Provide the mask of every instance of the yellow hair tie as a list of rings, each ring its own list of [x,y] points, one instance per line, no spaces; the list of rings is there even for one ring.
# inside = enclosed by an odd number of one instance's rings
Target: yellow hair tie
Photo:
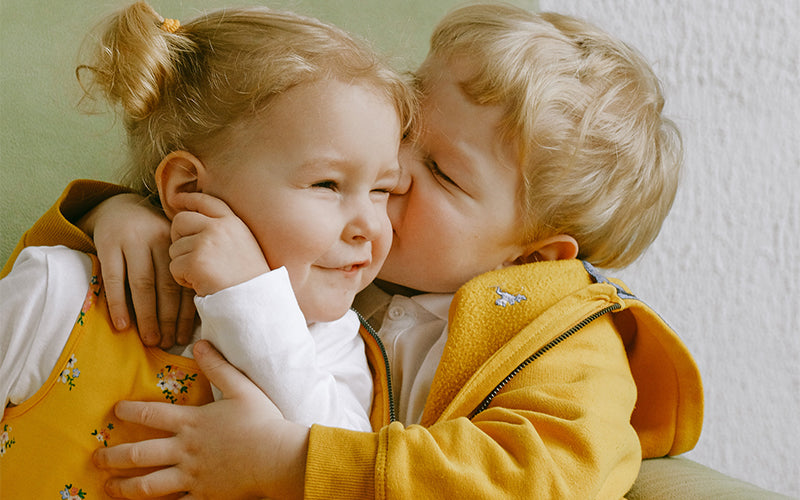
[[[167,19],[165,18],[161,24],[161,28],[170,33],[174,33],[178,30],[180,26],[180,22],[175,19]]]

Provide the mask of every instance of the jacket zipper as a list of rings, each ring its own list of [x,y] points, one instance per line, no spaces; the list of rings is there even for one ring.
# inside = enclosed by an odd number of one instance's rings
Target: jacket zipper
[[[384,345],[382,341],[374,329],[362,315],[359,311],[352,309],[357,315],[361,323],[376,342],[379,348],[383,358],[387,377],[387,390],[389,402],[389,412],[390,424],[396,421],[395,407],[393,395],[391,374],[390,369],[390,365]]]
[[[521,370],[553,348],[579,331],[592,322],[602,316],[612,311],[619,310],[622,306],[619,304],[613,304],[590,315],[542,347],[516,367],[506,378],[497,385],[483,401],[468,417],[471,419],[486,409],[494,398],[512,378],[516,376]]]

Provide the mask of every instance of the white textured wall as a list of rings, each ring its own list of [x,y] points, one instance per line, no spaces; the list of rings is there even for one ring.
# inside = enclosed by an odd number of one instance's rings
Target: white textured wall
[[[641,260],[620,274],[640,297],[655,307],[685,340],[694,353],[704,378],[706,402],[705,428],[699,444],[687,457],[739,478],[785,494],[800,497],[800,209],[800,0],[722,1],[540,0],[540,8],[586,18],[638,48],[650,60],[665,86],[668,114],[674,118],[684,135],[686,170],[676,202],[657,241]]]

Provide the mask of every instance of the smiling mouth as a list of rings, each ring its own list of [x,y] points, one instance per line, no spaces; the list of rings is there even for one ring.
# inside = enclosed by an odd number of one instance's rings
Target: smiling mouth
[[[356,263],[341,267],[337,268],[339,270],[346,272],[353,272],[365,268],[369,265],[369,261],[364,261],[362,262]]]

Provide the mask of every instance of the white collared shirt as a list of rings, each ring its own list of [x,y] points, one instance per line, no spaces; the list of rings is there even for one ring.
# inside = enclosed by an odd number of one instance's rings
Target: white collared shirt
[[[398,420],[406,425],[416,424],[420,422],[433,378],[441,358],[447,338],[447,321],[449,308],[453,294],[423,294],[411,297],[400,295],[389,296],[374,285],[370,285],[357,299],[355,307],[367,318],[381,312],[385,306],[382,322],[374,321],[379,325],[378,334],[384,344],[390,363],[393,393]]]

